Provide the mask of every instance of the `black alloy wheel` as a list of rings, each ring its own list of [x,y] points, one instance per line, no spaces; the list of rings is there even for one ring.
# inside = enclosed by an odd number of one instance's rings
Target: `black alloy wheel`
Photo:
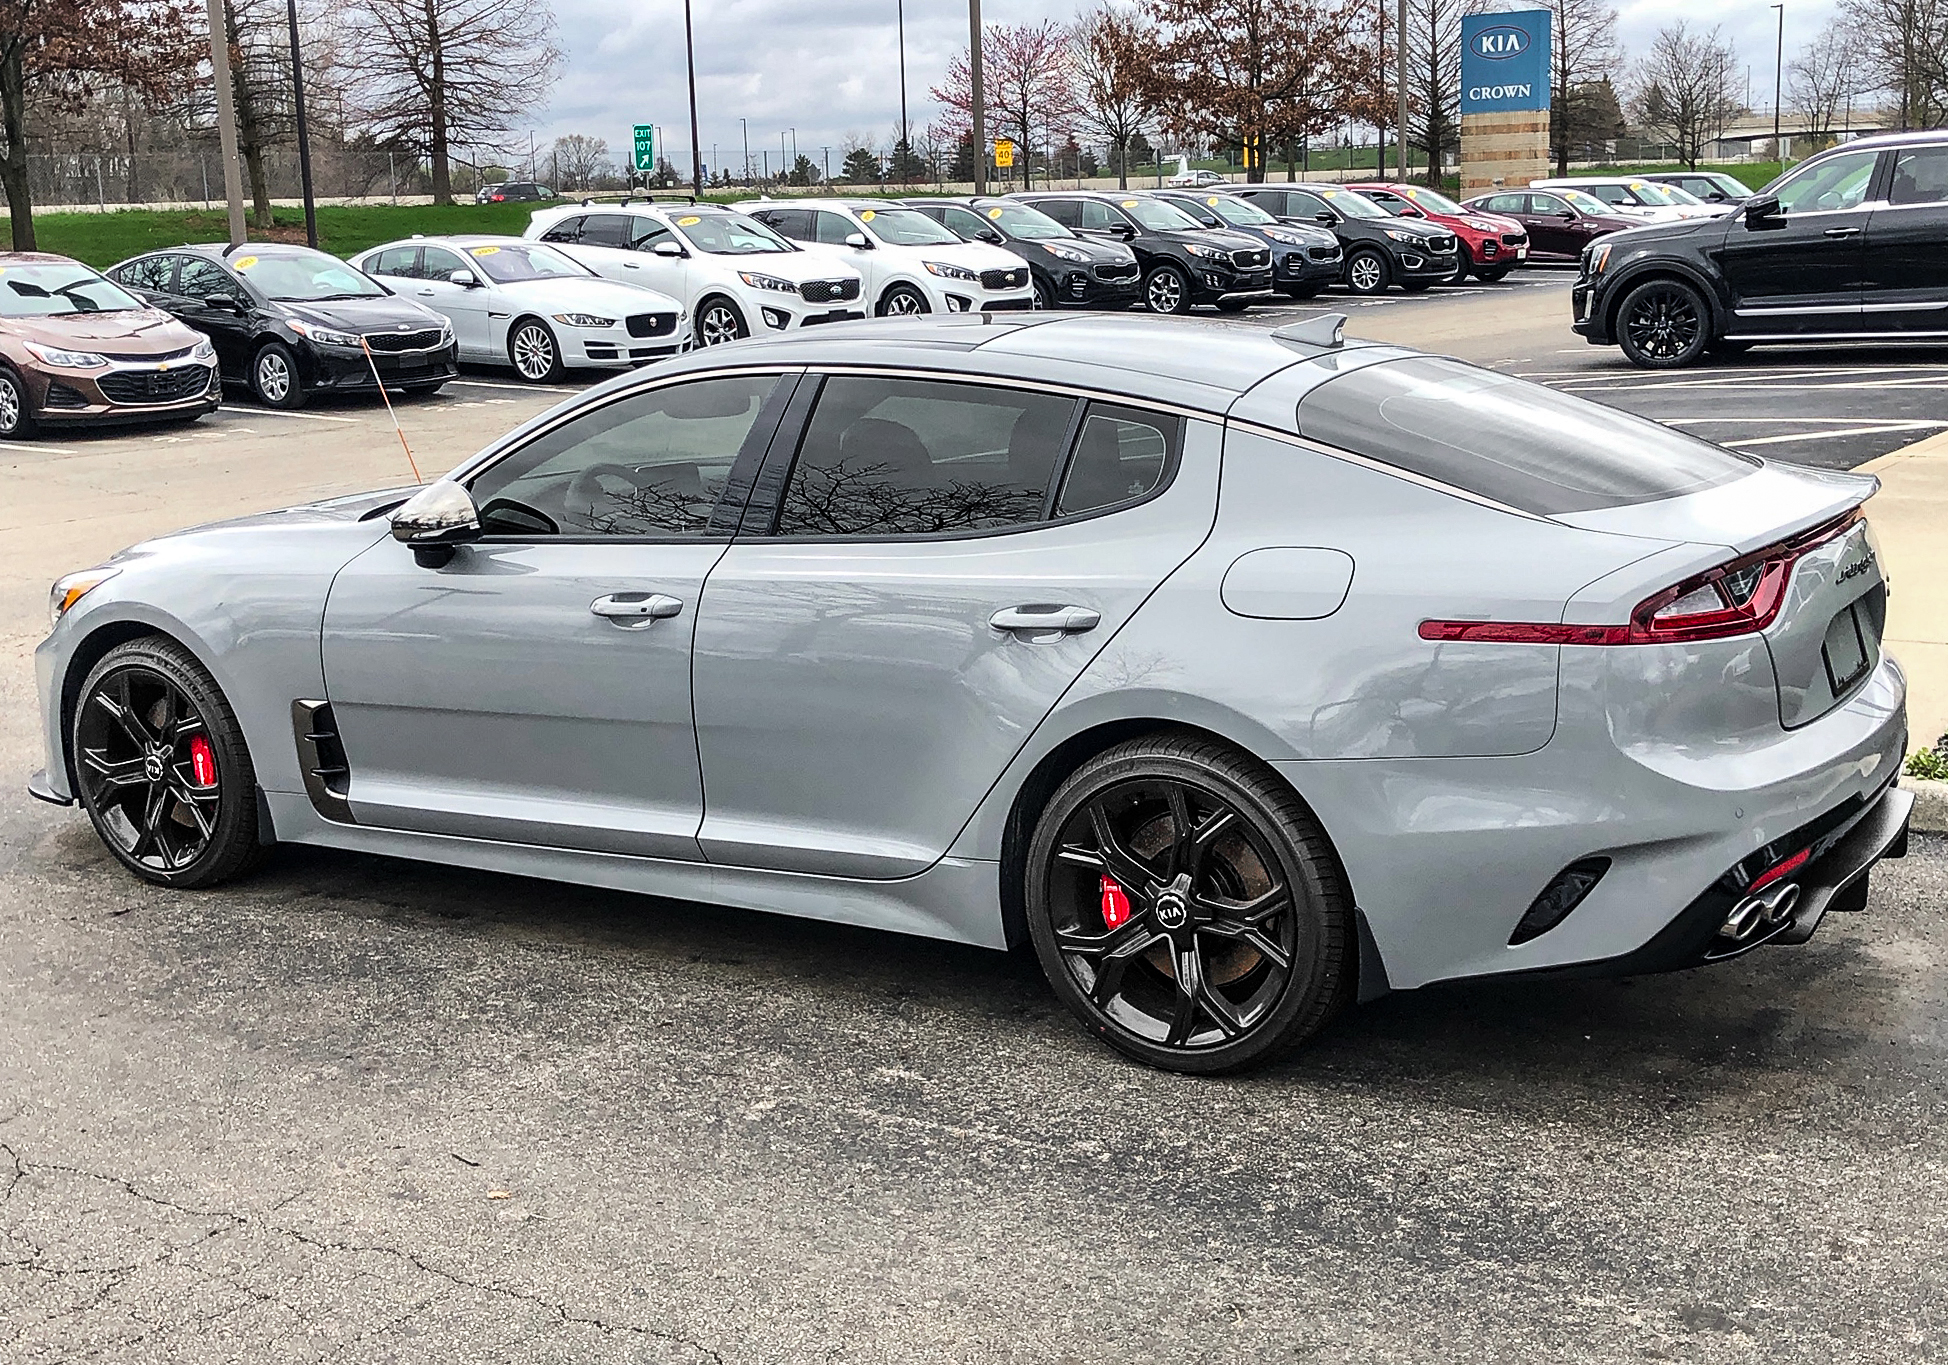
[[[92,669],[81,690],[72,723],[71,741],[80,799],[102,841],[126,867],[148,881],[176,887],[206,887],[242,872],[259,857],[255,773],[236,718],[212,679],[187,652],[170,640],[150,636],[115,647]]]
[[[1169,264],[1161,264],[1152,269],[1143,282],[1143,297],[1146,310],[1160,314],[1185,314],[1191,309],[1191,287],[1189,279],[1179,267]]]
[[[1618,308],[1614,332],[1621,350],[1632,363],[1642,368],[1677,368],[1696,362],[1711,342],[1711,327],[1706,303],[1696,290],[1677,280],[1659,279],[1640,284],[1627,294]]]
[[[1345,1001],[1354,977],[1350,906],[1322,832],[1289,788],[1261,765],[1201,737],[1157,737],[1125,743],[1084,764],[1051,798],[1030,844],[1025,890],[1030,931],[1045,972],[1058,995],[1092,1032],[1125,1054],[1160,1068],[1205,1074],[1237,1070],[1269,1059],[1321,1028]]]
[[[1351,293],[1368,296],[1383,294],[1391,284],[1391,268],[1384,254],[1372,248],[1361,248],[1348,255],[1344,268],[1344,282]]]
[[[931,309],[925,297],[911,285],[899,284],[887,290],[878,303],[877,312],[880,317],[915,316],[930,313]]]
[[[36,428],[26,386],[19,376],[9,368],[0,367],[0,439],[16,439],[31,436]]]
[[[1049,285],[1039,278],[1034,278],[1033,283],[1033,289],[1032,310],[1050,310],[1056,306],[1053,292]]]

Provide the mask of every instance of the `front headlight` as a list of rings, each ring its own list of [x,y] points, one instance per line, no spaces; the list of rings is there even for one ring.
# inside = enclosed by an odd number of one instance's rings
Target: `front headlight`
[[[121,570],[114,568],[95,568],[67,574],[53,584],[50,591],[50,629],[86,594],[118,574]]]
[[[609,328],[615,325],[615,320],[597,315],[577,312],[554,314],[552,319],[568,326],[591,329]]]
[[[978,282],[979,276],[976,272],[961,266],[943,262],[923,261],[924,268],[933,275],[944,278],[968,282]]]
[[[1306,239],[1297,234],[1280,229],[1266,228],[1262,230],[1264,236],[1270,240],[1281,244],[1299,246],[1306,244]]]
[[[1589,259],[1589,274],[1593,275],[1600,274],[1606,267],[1612,248],[1612,244],[1605,242],[1599,242],[1592,247]]]
[[[1199,243],[1184,243],[1186,251],[1195,256],[1220,260],[1229,260],[1229,253],[1224,249]]]
[[[1465,218],[1462,222],[1472,230],[1485,233],[1492,233],[1500,231],[1496,225],[1485,220],[1474,218]]]
[[[191,359],[204,360],[215,360],[215,350],[212,342],[205,337],[193,347],[190,353]]]
[[[90,352],[73,351],[50,347],[31,342],[25,342],[27,350],[45,364],[60,368],[91,369],[105,366],[109,363],[105,356]]]
[[[360,349],[362,345],[362,338],[357,334],[324,327],[296,319],[289,322],[293,331],[315,343]]]
[[[1408,231],[1401,230],[1387,229],[1386,234],[1389,238],[1400,242],[1425,246],[1425,239],[1418,234]]]
[[[739,277],[746,285],[756,289],[787,293],[797,293],[797,286],[787,280],[755,272],[739,271]]]
[[[1090,258],[1087,252],[1059,243],[1043,243],[1045,251],[1059,259],[1078,263],[1087,262]]]

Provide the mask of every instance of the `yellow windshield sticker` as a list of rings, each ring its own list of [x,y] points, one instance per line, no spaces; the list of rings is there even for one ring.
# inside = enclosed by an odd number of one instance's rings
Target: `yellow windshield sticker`
[[[1127,208],[1133,208],[1138,205],[1138,201],[1131,199],[1120,201],[1122,207]]]
[[[1219,197],[1215,196],[1209,196],[1206,201],[1208,205],[1215,206],[1219,201]]]
[[[859,215],[862,222],[869,222],[877,215],[875,210],[868,209],[862,211]]]
[[[1005,211],[1004,207],[997,206],[990,208],[987,212],[987,216],[991,219],[997,220],[1002,216]]]
[[[701,221],[700,216],[694,215],[689,215],[676,219],[676,225],[680,227],[687,227],[695,225]]]
[[[495,245],[482,245],[471,249],[471,254],[477,257],[483,257],[498,253],[502,249]]]
[[[246,270],[254,266],[258,262],[258,258],[254,256],[246,256],[237,259],[232,263],[235,269],[240,270]]]

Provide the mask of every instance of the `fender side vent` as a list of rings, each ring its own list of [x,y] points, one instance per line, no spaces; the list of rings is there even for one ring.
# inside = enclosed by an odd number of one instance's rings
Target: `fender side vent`
[[[1558,873],[1536,898],[1516,926],[1509,940],[1510,947],[1535,939],[1562,922],[1591,892],[1611,865],[1609,857],[1585,858],[1571,864]]]
[[[297,700],[292,703],[292,720],[297,751],[307,795],[320,815],[336,823],[356,824],[349,803],[349,767],[336,728],[330,703],[321,701]]]

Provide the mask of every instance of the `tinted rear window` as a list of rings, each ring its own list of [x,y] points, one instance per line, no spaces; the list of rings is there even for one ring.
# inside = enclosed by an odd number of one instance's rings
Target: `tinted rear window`
[[[1368,365],[1335,377],[1312,390],[1298,405],[1299,430],[1307,437],[1533,514],[1554,515],[1653,501],[1723,485],[1750,473],[1759,462],[1656,423],[1545,387],[1451,360],[1417,357]]]

